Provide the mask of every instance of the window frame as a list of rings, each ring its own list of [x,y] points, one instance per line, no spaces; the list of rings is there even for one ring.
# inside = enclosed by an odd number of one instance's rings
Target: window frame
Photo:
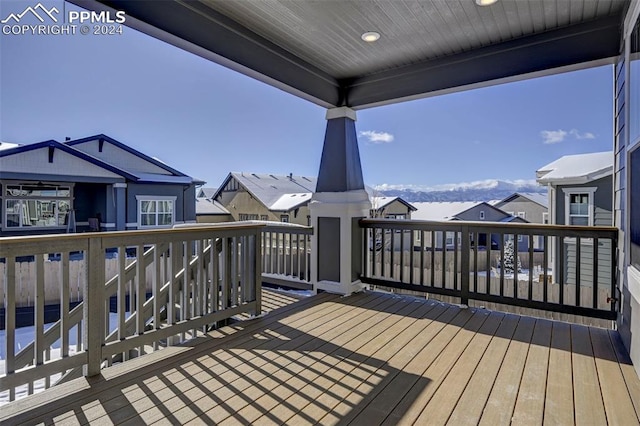
[[[587,218],[587,225],[576,225],[579,226],[594,226],[594,198],[597,187],[571,187],[571,188],[562,188],[564,195],[565,225],[570,225],[570,220],[572,216],[577,217],[585,217],[582,215],[571,215],[570,210],[570,200],[572,195],[587,195],[588,197],[587,207],[588,211]]]
[[[175,219],[176,214],[177,196],[146,195],[136,195],[137,224],[138,229],[165,229],[170,228],[175,225],[176,217]],[[141,207],[143,202],[147,202],[151,201],[156,203],[155,214],[155,225],[142,225],[142,215],[143,213]],[[157,206],[159,201],[169,201],[172,203],[171,214],[171,224],[158,225],[158,218],[160,213]]]
[[[41,230],[54,229],[64,229],[68,226],[64,222],[69,220],[63,218],[60,224],[60,202],[66,203],[68,207],[66,211],[67,214],[74,209],[73,204],[74,196],[73,198],[74,184],[69,182],[50,182],[40,183],[20,181],[3,181],[0,186],[2,207],[1,230],[7,231]],[[55,224],[49,225],[33,225],[25,224],[26,219],[23,215],[29,210],[29,201],[34,202],[48,202],[54,205],[54,209],[51,217],[55,219]],[[40,186],[41,184],[43,188],[55,188],[55,195],[43,195],[31,196],[20,194],[14,194],[8,195],[9,187],[19,187],[18,191],[23,191],[22,187]],[[7,205],[9,201],[18,201],[18,226],[8,226],[8,216],[17,214],[8,210]],[[59,191],[68,191],[67,195],[59,195]],[[37,221],[41,220],[36,217]]]

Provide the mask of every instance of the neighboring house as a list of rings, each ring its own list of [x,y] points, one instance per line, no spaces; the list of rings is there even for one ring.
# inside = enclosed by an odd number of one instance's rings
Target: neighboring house
[[[294,223],[304,225],[310,225],[309,202],[316,187],[317,177],[295,176],[291,174],[287,176],[280,175],[239,172],[231,172],[211,198],[218,202],[228,210],[233,219],[237,221],[248,220],[264,220]],[[372,197],[373,216],[389,218],[410,218],[415,208],[410,204],[398,197]],[[373,194],[373,190],[368,189],[368,193]]]
[[[450,221],[480,221],[510,223],[510,222],[527,223],[526,219],[511,215],[487,202],[423,202],[414,204],[417,210],[414,214],[414,219],[423,220]],[[448,249],[453,249],[456,243],[454,240],[455,236],[455,232],[447,232],[443,239],[443,234],[439,232],[435,234],[435,244],[432,245],[437,249],[441,249],[445,247]],[[518,251],[529,251],[529,240],[527,236],[518,235]],[[491,234],[491,249],[500,249],[501,245],[499,235]],[[487,248],[487,236],[482,234],[478,237],[478,248]],[[424,247],[430,247],[432,243],[430,235],[425,235]],[[457,244],[461,245],[459,234]]]
[[[203,197],[196,197],[196,223],[216,223],[234,221],[228,210],[220,203]]]
[[[370,212],[370,216],[376,218],[401,219],[411,219],[411,214],[417,210],[413,205],[398,197],[375,196],[371,196],[372,191],[367,188],[370,198],[372,204],[372,208]]]
[[[165,164],[105,135],[98,135],[62,143],[52,140],[0,150],[0,182],[2,186],[1,219],[1,236],[69,232],[165,228],[181,223],[195,222],[195,201],[196,187],[204,183],[174,169]]]
[[[539,169],[536,173],[538,183],[548,186],[549,190],[549,208],[550,216],[549,223],[554,224],[592,226],[613,226],[613,152],[601,152],[595,153],[564,156],[557,160]]]
[[[196,197],[198,198],[202,198],[211,199],[216,192],[217,192],[218,188],[206,187],[202,187],[198,189]]]
[[[557,160],[539,169],[536,173],[538,182],[549,187],[549,223],[561,225],[600,226],[613,226],[613,152],[601,152],[595,153],[564,156]],[[552,264],[554,264],[554,274],[557,280],[562,271],[566,282],[575,283],[575,276],[567,276],[567,270],[574,271],[576,259],[576,241],[565,237],[563,245],[559,240],[552,253]],[[593,282],[591,265],[593,256],[593,240],[581,242],[581,282]],[[611,249],[610,243],[599,242],[598,253],[601,259],[607,259]],[[555,261],[561,248],[566,257],[565,270],[559,271]],[[602,260],[599,270],[600,278],[604,282],[610,277],[611,265],[602,267]]]
[[[548,205],[548,195],[545,193],[537,193],[517,192],[493,204],[491,204],[498,208],[513,216],[521,217],[531,223],[549,224]],[[534,239],[534,249],[543,249],[544,245],[544,237],[539,236]]]

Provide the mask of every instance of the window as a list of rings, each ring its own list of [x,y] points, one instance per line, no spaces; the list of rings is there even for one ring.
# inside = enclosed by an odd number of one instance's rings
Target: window
[[[260,220],[264,221],[268,221],[269,220],[268,215],[261,215],[260,218]]]
[[[453,232],[446,232],[446,238],[445,245],[448,246],[453,246],[454,242],[454,237],[455,233]]]
[[[631,152],[629,158],[629,170],[630,176],[627,190],[629,194],[629,221],[630,227],[629,231],[630,237],[630,264],[640,270],[640,144],[637,149]]]
[[[542,215],[542,223],[545,224],[549,224],[549,221],[548,216],[549,216],[548,212],[543,212]]]
[[[290,222],[289,221],[289,215],[284,214],[286,215],[281,215],[280,218],[281,222],[286,223]]]
[[[518,211],[517,216],[523,219],[526,219],[526,212],[519,212]]]
[[[20,228],[49,227],[64,227],[68,219],[68,214],[72,207],[71,186],[59,186],[55,184],[39,184],[6,184],[4,192],[4,227],[12,229]]]
[[[480,211],[479,217],[482,221],[483,220],[485,219],[485,213],[484,211]]]
[[[239,215],[239,219],[237,220],[241,221],[258,220],[259,216],[258,214],[248,214],[240,213]]]
[[[594,194],[597,188],[592,187],[590,188],[567,188],[563,189],[565,196],[565,224],[570,225],[589,226],[593,226],[593,200]]]
[[[140,228],[163,227],[169,227],[173,225],[175,220],[174,212],[174,208],[176,197],[146,196],[137,196],[138,206],[138,223]]]
[[[404,214],[387,214],[385,217],[385,218],[390,219],[399,219],[404,220],[406,219],[406,215]]]
[[[311,216],[309,215],[307,215],[307,226],[311,226]]]

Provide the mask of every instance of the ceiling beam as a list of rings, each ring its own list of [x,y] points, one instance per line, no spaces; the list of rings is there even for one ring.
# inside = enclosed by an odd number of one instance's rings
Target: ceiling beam
[[[618,56],[620,52],[622,16],[613,16],[585,23],[533,35],[462,53],[369,75],[346,82],[348,105],[357,108],[390,103],[399,99],[424,97],[430,93],[462,88],[516,76],[536,73],[566,68],[576,64],[591,63]]]

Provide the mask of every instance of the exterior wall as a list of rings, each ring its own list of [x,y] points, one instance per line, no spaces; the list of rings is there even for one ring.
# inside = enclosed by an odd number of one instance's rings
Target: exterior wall
[[[247,215],[255,215],[260,220],[265,220],[280,222],[282,215],[288,215],[290,223],[293,223],[307,226],[309,224],[308,217],[310,216],[308,204],[299,207],[290,211],[271,211],[249,193],[242,189],[236,191],[228,191],[222,193],[218,200],[230,213],[233,221],[240,221],[240,214]]]
[[[556,208],[555,217],[556,224],[562,225],[566,224],[566,202],[564,189],[596,188],[593,198],[593,226],[613,226],[613,176],[609,176],[581,185],[560,185],[555,187],[555,203]],[[563,250],[564,262],[560,264],[554,260],[554,275],[556,282],[562,273],[564,283],[576,284],[575,268],[577,261],[576,254],[577,250],[575,241],[567,240],[564,242],[556,241],[556,258],[559,258],[559,250]],[[583,285],[593,284],[593,243],[589,241],[581,242],[580,253],[580,264],[581,268],[580,281]],[[609,286],[612,265],[607,260],[611,252],[610,242],[599,242],[598,252],[599,256],[598,276],[596,282],[603,286]]]
[[[188,187],[181,185],[171,185],[163,184],[161,185],[128,183],[127,190],[127,215],[126,217],[127,229],[138,229],[138,201],[136,196],[175,197],[174,208],[174,224],[196,222],[195,211],[195,188],[193,185]]]
[[[634,1],[629,8],[625,22],[623,34],[625,38],[623,52],[619,58],[615,68],[615,80],[614,91],[615,103],[614,152],[615,156],[614,169],[614,210],[614,225],[619,228],[619,263],[618,272],[621,290],[621,299],[620,303],[621,313],[618,318],[618,329],[637,372],[640,376],[640,270],[631,264],[630,252],[631,242],[629,232],[631,221],[629,213],[631,194],[637,194],[640,188],[632,187],[631,173],[627,165],[630,153],[640,146],[640,64],[639,52],[640,42],[640,4]]]
[[[73,145],[75,149],[82,151],[90,155],[108,162],[118,167],[135,172],[154,173],[156,174],[171,175],[168,171],[144,159],[106,141],[102,144],[102,151],[100,151],[99,140],[95,140]]]
[[[406,205],[399,201],[396,200],[391,203],[387,205],[383,208],[378,210],[376,213],[376,217],[386,217],[389,215],[405,215],[406,219],[411,219],[411,211]]]
[[[524,219],[531,223],[536,223],[543,224],[543,213],[545,213],[549,210],[545,207],[521,196],[519,196],[511,201],[502,204],[498,204],[495,206],[506,212],[514,212],[514,216],[521,212],[525,212],[525,216]]]
[[[500,221],[506,217],[506,215],[500,212],[495,209],[483,204],[473,207],[465,212],[456,215],[456,219],[467,221],[481,221],[496,222]],[[480,212],[484,210],[484,219],[480,219]]]
[[[585,187],[593,187],[597,188],[594,194],[593,207],[594,207],[593,222],[593,226],[613,226],[613,180],[612,176],[608,176],[582,185],[560,185],[556,186],[555,196],[556,214],[555,216],[556,224],[562,225],[566,224],[566,218],[565,195],[564,189],[569,189]]]

